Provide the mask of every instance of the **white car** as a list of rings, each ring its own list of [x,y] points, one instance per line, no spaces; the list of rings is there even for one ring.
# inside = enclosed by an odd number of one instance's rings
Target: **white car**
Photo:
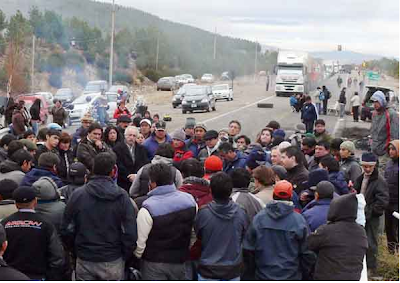
[[[97,102],[101,95],[101,93],[92,93],[90,94],[83,95],[77,98],[72,102],[70,107],[69,114],[71,124],[75,122],[80,122],[81,118],[87,113],[93,113],[95,103]],[[118,95],[113,93],[106,94],[108,102],[108,106],[107,112],[109,121],[113,122],[114,121],[113,117],[114,113],[117,108],[117,99]]]
[[[180,75],[187,81],[184,83],[194,83],[195,81],[192,75],[188,74],[182,74],[184,75]]]
[[[212,87],[212,91],[214,96],[216,100],[220,100],[225,99],[228,101],[232,101],[233,99],[233,91],[231,87],[227,84],[222,84],[218,85],[215,85]]]
[[[201,77],[201,81],[204,82],[210,83],[214,82],[214,76],[211,74],[205,74]]]
[[[34,94],[37,95],[41,95],[46,101],[50,106],[53,106],[54,103],[53,102],[54,98],[52,93],[50,92],[38,92]]]

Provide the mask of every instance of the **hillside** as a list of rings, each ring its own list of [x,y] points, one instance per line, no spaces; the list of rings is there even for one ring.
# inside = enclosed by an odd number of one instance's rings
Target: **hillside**
[[[363,61],[378,60],[382,58],[383,57],[378,55],[364,54],[360,53],[351,51],[328,51],[326,52],[311,52],[311,53],[314,57],[323,59],[324,60],[338,60],[342,64],[361,64]]]

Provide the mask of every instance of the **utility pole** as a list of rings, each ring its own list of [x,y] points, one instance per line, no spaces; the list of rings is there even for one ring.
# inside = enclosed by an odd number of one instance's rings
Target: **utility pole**
[[[215,28],[214,41],[214,47],[213,58],[215,61],[216,57],[216,51],[217,37],[217,28]]]
[[[33,35],[32,40],[32,56],[31,73],[31,93],[34,93],[34,74],[35,58],[35,35]]]
[[[112,19],[111,36],[110,51],[110,55],[109,74],[109,84],[110,88],[112,86],[113,78],[113,64],[114,46],[114,39],[115,21],[115,0],[113,0],[112,11]]]
[[[255,47],[255,71],[254,78],[254,82],[256,82],[257,70],[257,59],[258,53],[257,55],[258,51],[258,44],[256,40]]]
[[[158,67],[159,55],[159,33],[157,36],[157,42],[156,57],[156,71],[158,71]]]

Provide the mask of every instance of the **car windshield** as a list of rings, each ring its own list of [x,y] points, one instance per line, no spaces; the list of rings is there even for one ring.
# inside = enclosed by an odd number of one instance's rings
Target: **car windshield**
[[[103,86],[100,84],[90,84],[86,86],[85,91],[101,91]]]
[[[188,89],[187,90],[185,96],[194,96],[205,95],[206,93],[206,88],[200,88],[192,87]]]
[[[216,85],[215,87],[214,85],[212,89],[215,91],[226,90],[228,90],[228,85]]]

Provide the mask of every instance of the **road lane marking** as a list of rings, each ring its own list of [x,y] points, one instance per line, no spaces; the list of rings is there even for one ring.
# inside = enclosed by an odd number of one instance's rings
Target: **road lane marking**
[[[216,120],[234,113],[239,111],[253,106],[263,101],[265,101],[271,99],[275,97],[275,95],[268,97],[250,104],[239,108],[232,111],[228,112],[225,113],[209,119],[205,120],[200,123],[202,123],[207,124],[205,123],[210,122]]]

